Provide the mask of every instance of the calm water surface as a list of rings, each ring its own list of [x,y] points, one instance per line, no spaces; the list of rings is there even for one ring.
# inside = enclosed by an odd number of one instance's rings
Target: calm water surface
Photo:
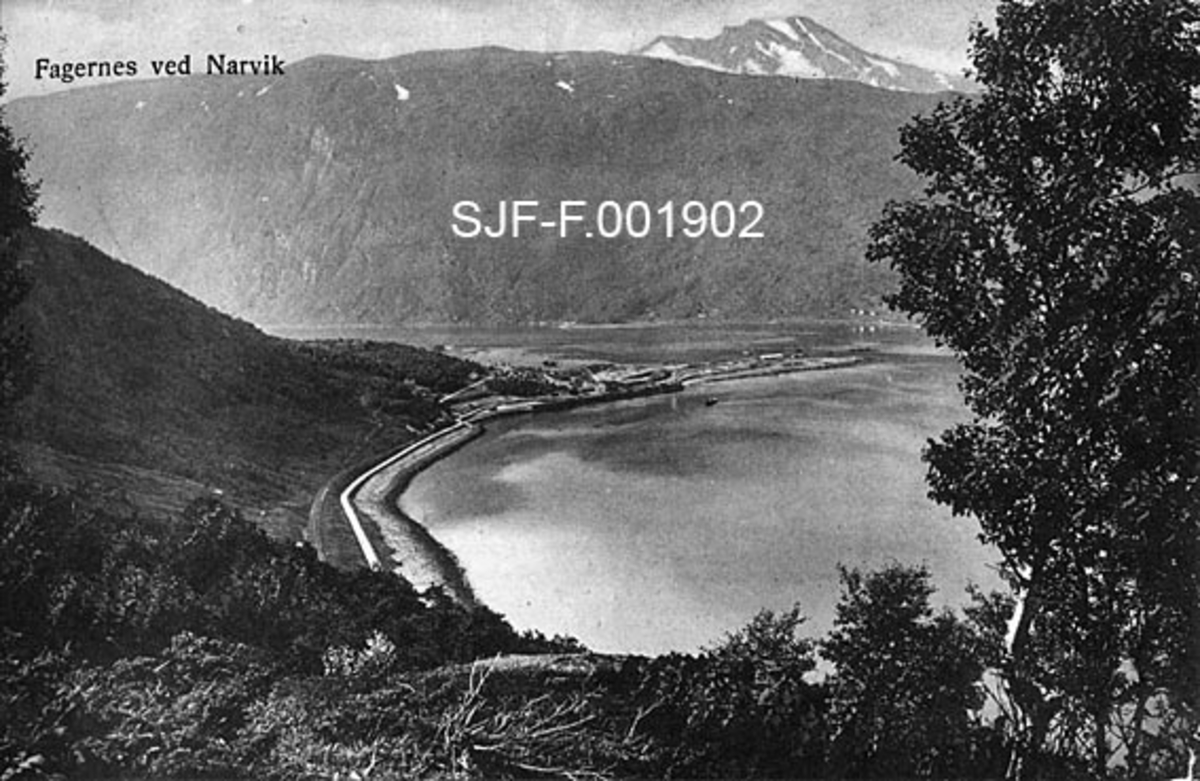
[[[955,389],[957,366],[902,329],[866,336],[851,329],[774,325],[770,327],[539,331],[541,342],[457,338],[475,348],[525,346],[537,354],[566,358],[672,361],[735,355],[743,349],[844,346],[870,338],[879,352],[871,362],[854,368],[708,385],[676,395],[519,418],[491,424],[486,436],[420,474],[401,498],[401,509],[421,521],[460,558],[479,597],[519,627],[573,635],[598,651],[651,653],[699,648],[742,626],[761,608],[786,609],[798,601],[814,635],[829,630],[838,593],[837,565],[876,567],[893,561],[928,564],[945,603],[962,604],[967,583],[998,584],[989,566],[997,557],[976,540],[976,526],[927,500],[920,454],[924,441],[965,416]]]

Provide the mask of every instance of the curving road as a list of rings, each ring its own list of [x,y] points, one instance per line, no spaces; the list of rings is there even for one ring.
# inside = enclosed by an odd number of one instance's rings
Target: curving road
[[[374,522],[391,553],[391,570],[405,578],[419,591],[437,586],[458,603],[469,606],[478,604],[453,556],[433,538],[423,526],[399,512],[392,501],[397,489],[427,464],[481,433],[481,428],[461,419],[456,423],[407,446],[358,476],[340,494],[340,504],[369,566],[374,569],[384,569],[384,564],[364,528],[363,519]]]

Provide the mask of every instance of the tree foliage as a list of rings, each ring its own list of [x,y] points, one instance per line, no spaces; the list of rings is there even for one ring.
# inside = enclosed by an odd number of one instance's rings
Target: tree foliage
[[[37,189],[27,175],[28,152],[17,142],[0,112],[0,420],[11,403],[29,390],[32,382],[32,363],[27,338],[13,327],[10,317],[16,306],[27,296],[30,286],[29,278],[18,265],[17,247],[20,231],[32,225],[36,218]],[[3,53],[5,40],[0,29],[0,102],[6,92]]]
[[[1123,719],[1145,717],[1150,699],[1164,696],[1193,714],[1200,701],[1200,522],[1198,517],[1200,361],[1200,199],[1194,186],[1200,165],[1196,94],[1200,86],[1200,9],[1186,0],[1003,0],[994,30],[974,30],[972,56],[983,95],[949,102],[903,128],[900,160],[927,180],[924,199],[890,205],[872,231],[871,260],[891,262],[902,281],[890,304],[919,318],[926,331],[963,361],[962,389],[975,419],[948,431],[926,449],[932,497],[979,520],[983,538],[1004,554],[1004,573],[1022,599],[1011,637],[1008,679],[1023,724],[1024,760],[1049,750],[1087,760],[1091,774],[1103,774],[1115,749],[1111,730]],[[1144,772],[1150,736],[1139,724],[1127,758],[1133,773]]]
[[[831,770],[840,776],[851,778],[984,777],[995,771],[995,761],[979,717],[983,702],[981,682],[986,656],[982,634],[947,610],[935,614],[929,599],[934,592],[927,569],[893,565],[873,573],[841,569],[843,593],[836,609],[835,627],[822,646],[822,655],[836,666],[830,685]]]
[[[39,487],[20,474],[0,471],[0,538],[7,554],[0,563],[0,775],[35,778],[49,771],[79,776],[308,777],[371,772],[372,777],[827,777],[833,768],[872,776],[885,770],[969,778],[990,746],[990,736],[969,719],[984,662],[973,626],[929,609],[927,572],[898,569],[846,578],[840,623],[825,651],[838,668],[833,688],[817,679],[816,641],[800,636],[800,609],[759,614],[743,628],[696,655],[597,659],[564,640],[517,634],[498,616],[484,609],[467,612],[433,590],[419,595],[400,577],[370,570],[340,571],[318,561],[310,549],[273,542],[242,517],[210,498],[198,500],[171,523],[117,516],[93,509],[76,494]],[[478,667],[461,664],[501,654],[511,657]]]
[[[650,706],[641,728],[653,739],[656,773],[673,777],[820,777],[823,771],[825,699],[821,688],[803,677],[815,669],[814,643],[796,635],[803,620],[798,608],[779,614],[764,609],[745,627],[697,656],[671,654],[651,661],[644,676],[639,699]]]
[[[341,571],[317,560],[312,549],[275,543],[237,513],[210,499],[197,500],[173,524],[113,515],[91,508],[75,494],[38,486],[10,467],[0,468],[0,539],[7,553],[0,562],[0,658],[0,775],[39,755],[64,768],[76,762],[70,751],[84,751],[88,767],[163,772],[185,765],[193,773],[213,771],[205,763],[241,762],[228,745],[211,752],[199,748],[238,733],[249,709],[265,697],[267,678],[320,675],[331,657],[370,654],[373,645],[388,647],[385,673],[405,673],[507,653],[562,651],[563,643],[516,633],[500,616],[483,608],[469,612],[436,593],[419,594],[401,577],[367,570]],[[144,748],[156,746],[152,769]]]

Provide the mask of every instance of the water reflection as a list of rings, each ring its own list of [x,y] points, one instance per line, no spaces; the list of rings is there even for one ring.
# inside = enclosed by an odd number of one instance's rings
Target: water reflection
[[[401,508],[420,519],[461,559],[480,598],[521,627],[573,634],[597,650],[651,653],[695,649],[744,624],[761,607],[784,609],[799,600],[815,634],[829,629],[837,595],[836,564],[876,566],[892,561],[929,564],[947,602],[961,602],[968,580],[994,586],[993,555],[978,542],[972,521],[954,518],[927,499],[919,453],[925,441],[964,416],[955,392],[955,364],[919,348],[890,353],[886,359],[851,369],[739,381],[685,394],[537,416],[492,425],[490,434],[420,475],[401,499]],[[720,403],[703,403],[712,394]]]

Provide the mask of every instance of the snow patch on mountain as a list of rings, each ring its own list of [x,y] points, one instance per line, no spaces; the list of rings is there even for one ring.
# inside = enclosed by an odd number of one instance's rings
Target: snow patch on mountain
[[[899,77],[900,73],[899,68],[894,64],[890,62],[873,57],[867,55],[866,59],[873,65],[882,69],[893,77]],[[943,74],[938,74],[945,82],[946,80]]]
[[[785,20],[776,19],[766,20],[767,24],[797,42],[801,40],[798,34],[789,22]]]
[[[783,76],[793,78],[850,80],[889,90],[920,92],[939,92],[947,90],[972,91],[977,87],[968,80],[893,60],[860,49],[810,18],[794,16],[782,19],[752,20],[740,26],[725,28],[718,36],[708,39],[697,39],[678,36],[661,36],[634,53],[642,56],[673,61],[683,65],[736,74]]]
[[[823,70],[810,61],[803,51],[787,48],[775,42],[770,42],[765,49],[779,64],[776,74],[805,78],[820,78],[825,75]]]
[[[690,56],[676,52],[666,43],[656,42],[639,54],[647,57],[672,61],[684,65],[692,67],[699,67],[722,72],[737,72],[704,59]]]

